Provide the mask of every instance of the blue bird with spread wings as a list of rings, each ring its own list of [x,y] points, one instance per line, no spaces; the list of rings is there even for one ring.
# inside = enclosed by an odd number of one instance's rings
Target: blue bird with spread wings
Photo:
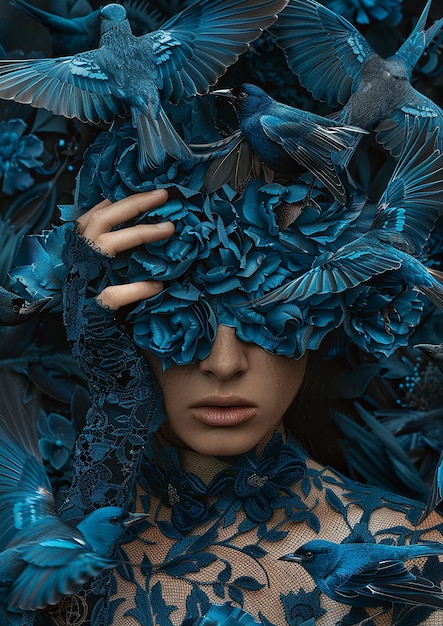
[[[10,4],[30,16],[49,30],[51,36],[53,53],[57,55],[66,54],[74,54],[88,50],[98,45],[100,36],[100,9],[93,10],[87,12],[83,15],[68,17],[52,12],[48,12],[30,4],[24,0],[10,0]],[[57,8],[57,4],[53,2],[55,11]]]
[[[443,609],[443,590],[430,580],[414,574],[406,567],[405,562],[413,559],[443,554],[443,544],[434,542],[426,544],[412,544],[401,546],[376,543],[348,543],[338,544],[323,540],[313,540],[306,543],[292,553],[285,555],[279,559],[300,564],[310,575],[321,592],[338,602],[358,607],[391,607],[393,603],[427,606],[437,609]]]
[[[190,6],[166,22],[161,29],[141,36],[134,36],[124,6],[112,2],[101,9],[100,43],[98,48],[71,56],[50,59],[0,60],[0,97],[51,111],[56,114],[90,123],[112,122],[116,116],[130,115],[138,136],[138,170],[143,173],[160,165],[168,155],[177,159],[191,159],[192,153],[171,122],[162,105],[167,100],[175,104],[183,99],[206,93],[260,34],[277,19],[278,12],[286,5],[288,0],[205,0]]]
[[[414,123],[408,133],[408,141],[380,200],[370,229],[358,238],[334,251],[326,252],[315,259],[310,270],[250,303],[255,307],[277,302],[305,300],[313,295],[342,293],[364,283],[373,281],[382,275],[384,280],[390,277],[399,285],[412,286],[439,307],[443,309],[443,273],[430,267],[426,267],[419,259],[423,252],[427,241],[443,208],[441,185],[443,174],[443,154],[437,147],[438,128],[430,135]]]
[[[239,119],[240,129],[230,136],[215,143],[191,147],[195,153],[210,154],[214,160],[208,170],[205,180],[205,190],[210,193],[228,181],[236,189],[242,187],[251,176],[258,177],[262,174],[269,179],[273,179],[273,174],[293,176],[307,169],[318,178],[340,203],[346,203],[346,191],[340,175],[365,131],[359,128],[338,123],[318,115],[276,101],[258,86],[246,83],[237,88],[213,90],[212,94],[229,100],[235,109]]]
[[[380,56],[357,29],[344,18],[314,0],[291,0],[276,22],[269,30],[275,36],[277,45],[284,51],[289,65],[304,87],[310,91],[314,97],[334,107],[344,105],[336,120],[340,122],[359,126],[368,130],[375,130],[376,138],[393,156],[398,157],[402,150],[406,135],[405,118],[418,118],[425,121],[428,132],[443,125],[443,112],[438,105],[412,87],[410,81],[413,70],[425,49],[443,27],[443,17],[425,30],[428,13],[432,0],[428,1],[413,31],[395,54],[385,59]]]
[[[108,556],[129,525],[146,518],[146,514],[130,513],[121,507],[109,506],[94,510],[75,527],[68,526],[57,515],[51,484],[39,453],[38,442],[34,431],[36,414],[39,408],[38,396],[29,395],[20,377],[4,370],[1,374],[0,401],[0,505],[2,513],[0,520],[0,601],[10,609],[23,611],[40,609],[57,603],[65,596],[77,592],[83,584],[106,569],[116,566],[120,562]]]

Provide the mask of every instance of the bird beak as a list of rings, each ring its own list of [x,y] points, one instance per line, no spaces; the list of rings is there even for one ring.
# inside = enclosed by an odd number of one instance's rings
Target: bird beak
[[[210,93],[212,95],[227,99],[231,102],[235,102],[237,99],[235,95],[233,94],[231,89],[218,89],[216,90],[211,90]]]
[[[292,562],[301,563],[302,561],[303,560],[301,555],[298,555],[294,553],[292,553],[279,557],[279,560],[287,561]]]
[[[33,302],[27,302],[25,301],[20,310],[20,315],[22,315],[26,318],[31,316],[37,313],[43,309],[46,305],[46,304],[52,300],[51,296],[50,297],[42,298],[37,301]]]
[[[122,523],[126,527],[128,527],[137,522],[149,517],[149,513],[129,513],[129,517]]]

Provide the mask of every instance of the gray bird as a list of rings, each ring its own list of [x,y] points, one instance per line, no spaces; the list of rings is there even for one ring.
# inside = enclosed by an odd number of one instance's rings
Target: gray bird
[[[0,288],[0,326],[13,326],[18,325],[27,321],[40,312],[43,308],[50,300],[50,298],[42,298],[34,302],[29,302],[20,296],[1,287]]]
[[[413,88],[410,83],[413,70],[425,49],[443,27],[443,17],[425,30],[431,0],[428,1],[413,31],[395,54],[385,59],[379,55],[353,25],[344,18],[314,0],[290,0],[286,8],[279,16],[278,22],[269,29],[276,39],[276,43],[284,52],[290,67],[299,78],[302,85],[308,89],[316,99],[323,101],[332,106],[345,105],[336,120],[343,123],[359,126],[368,130],[375,129],[376,138],[393,156],[398,157],[403,147],[406,133],[405,118],[412,116],[426,121],[427,131],[443,126],[443,111],[431,100]]]
[[[258,36],[277,19],[277,15],[286,5],[288,0],[206,0],[194,4],[166,22],[162,29],[137,37],[133,35],[125,8],[118,4],[107,4],[101,11],[100,48],[75,55],[52,59],[2,60],[0,64],[0,98],[9,99],[39,108],[45,108],[56,114],[93,123],[112,122],[115,117],[130,113],[133,125],[137,130],[139,144],[138,167],[141,173],[159,166],[168,155],[177,159],[192,159],[191,151],[177,132],[163,109],[162,103],[169,99],[172,104],[199,94],[205,94]]]

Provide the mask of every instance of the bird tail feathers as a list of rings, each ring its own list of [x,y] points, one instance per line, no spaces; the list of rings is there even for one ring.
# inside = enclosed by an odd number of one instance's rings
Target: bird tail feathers
[[[167,154],[179,160],[186,160],[192,158],[192,152],[175,129],[165,112],[161,109],[156,117],[151,109],[147,114],[142,114],[138,109],[132,108],[132,118],[138,134],[139,149],[138,160],[138,168],[141,174],[145,174],[150,170],[154,170],[163,163]]]
[[[406,60],[406,67],[410,67],[411,75],[413,69],[420,58],[424,51],[441,30],[443,26],[443,18],[438,20],[426,30],[426,24],[432,0],[428,0],[412,32],[399,49],[396,55]]]

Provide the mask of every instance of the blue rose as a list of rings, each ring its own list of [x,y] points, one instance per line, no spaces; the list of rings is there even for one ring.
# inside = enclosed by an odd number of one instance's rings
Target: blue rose
[[[0,176],[3,180],[2,185],[2,192],[7,195],[13,195],[17,190],[22,191],[31,187],[34,181],[30,173],[32,169],[42,165],[44,163],[38,158],[43,155],[44,145],[42,141],[34,134],[24,134],[27,127],[26,123],[21,119],[14,119],[6,122],[0,122]]]
[[[364,350],[378,356],[388,356],[401,346],[406,346],[411,335],[419,323],[423,309],[423,302],[417,296],[416,292],[409,287],[405,291],[401,288],[384,289],[385,293],[363,286],[358,296],[345,309],[344,330],[354,343]]]

